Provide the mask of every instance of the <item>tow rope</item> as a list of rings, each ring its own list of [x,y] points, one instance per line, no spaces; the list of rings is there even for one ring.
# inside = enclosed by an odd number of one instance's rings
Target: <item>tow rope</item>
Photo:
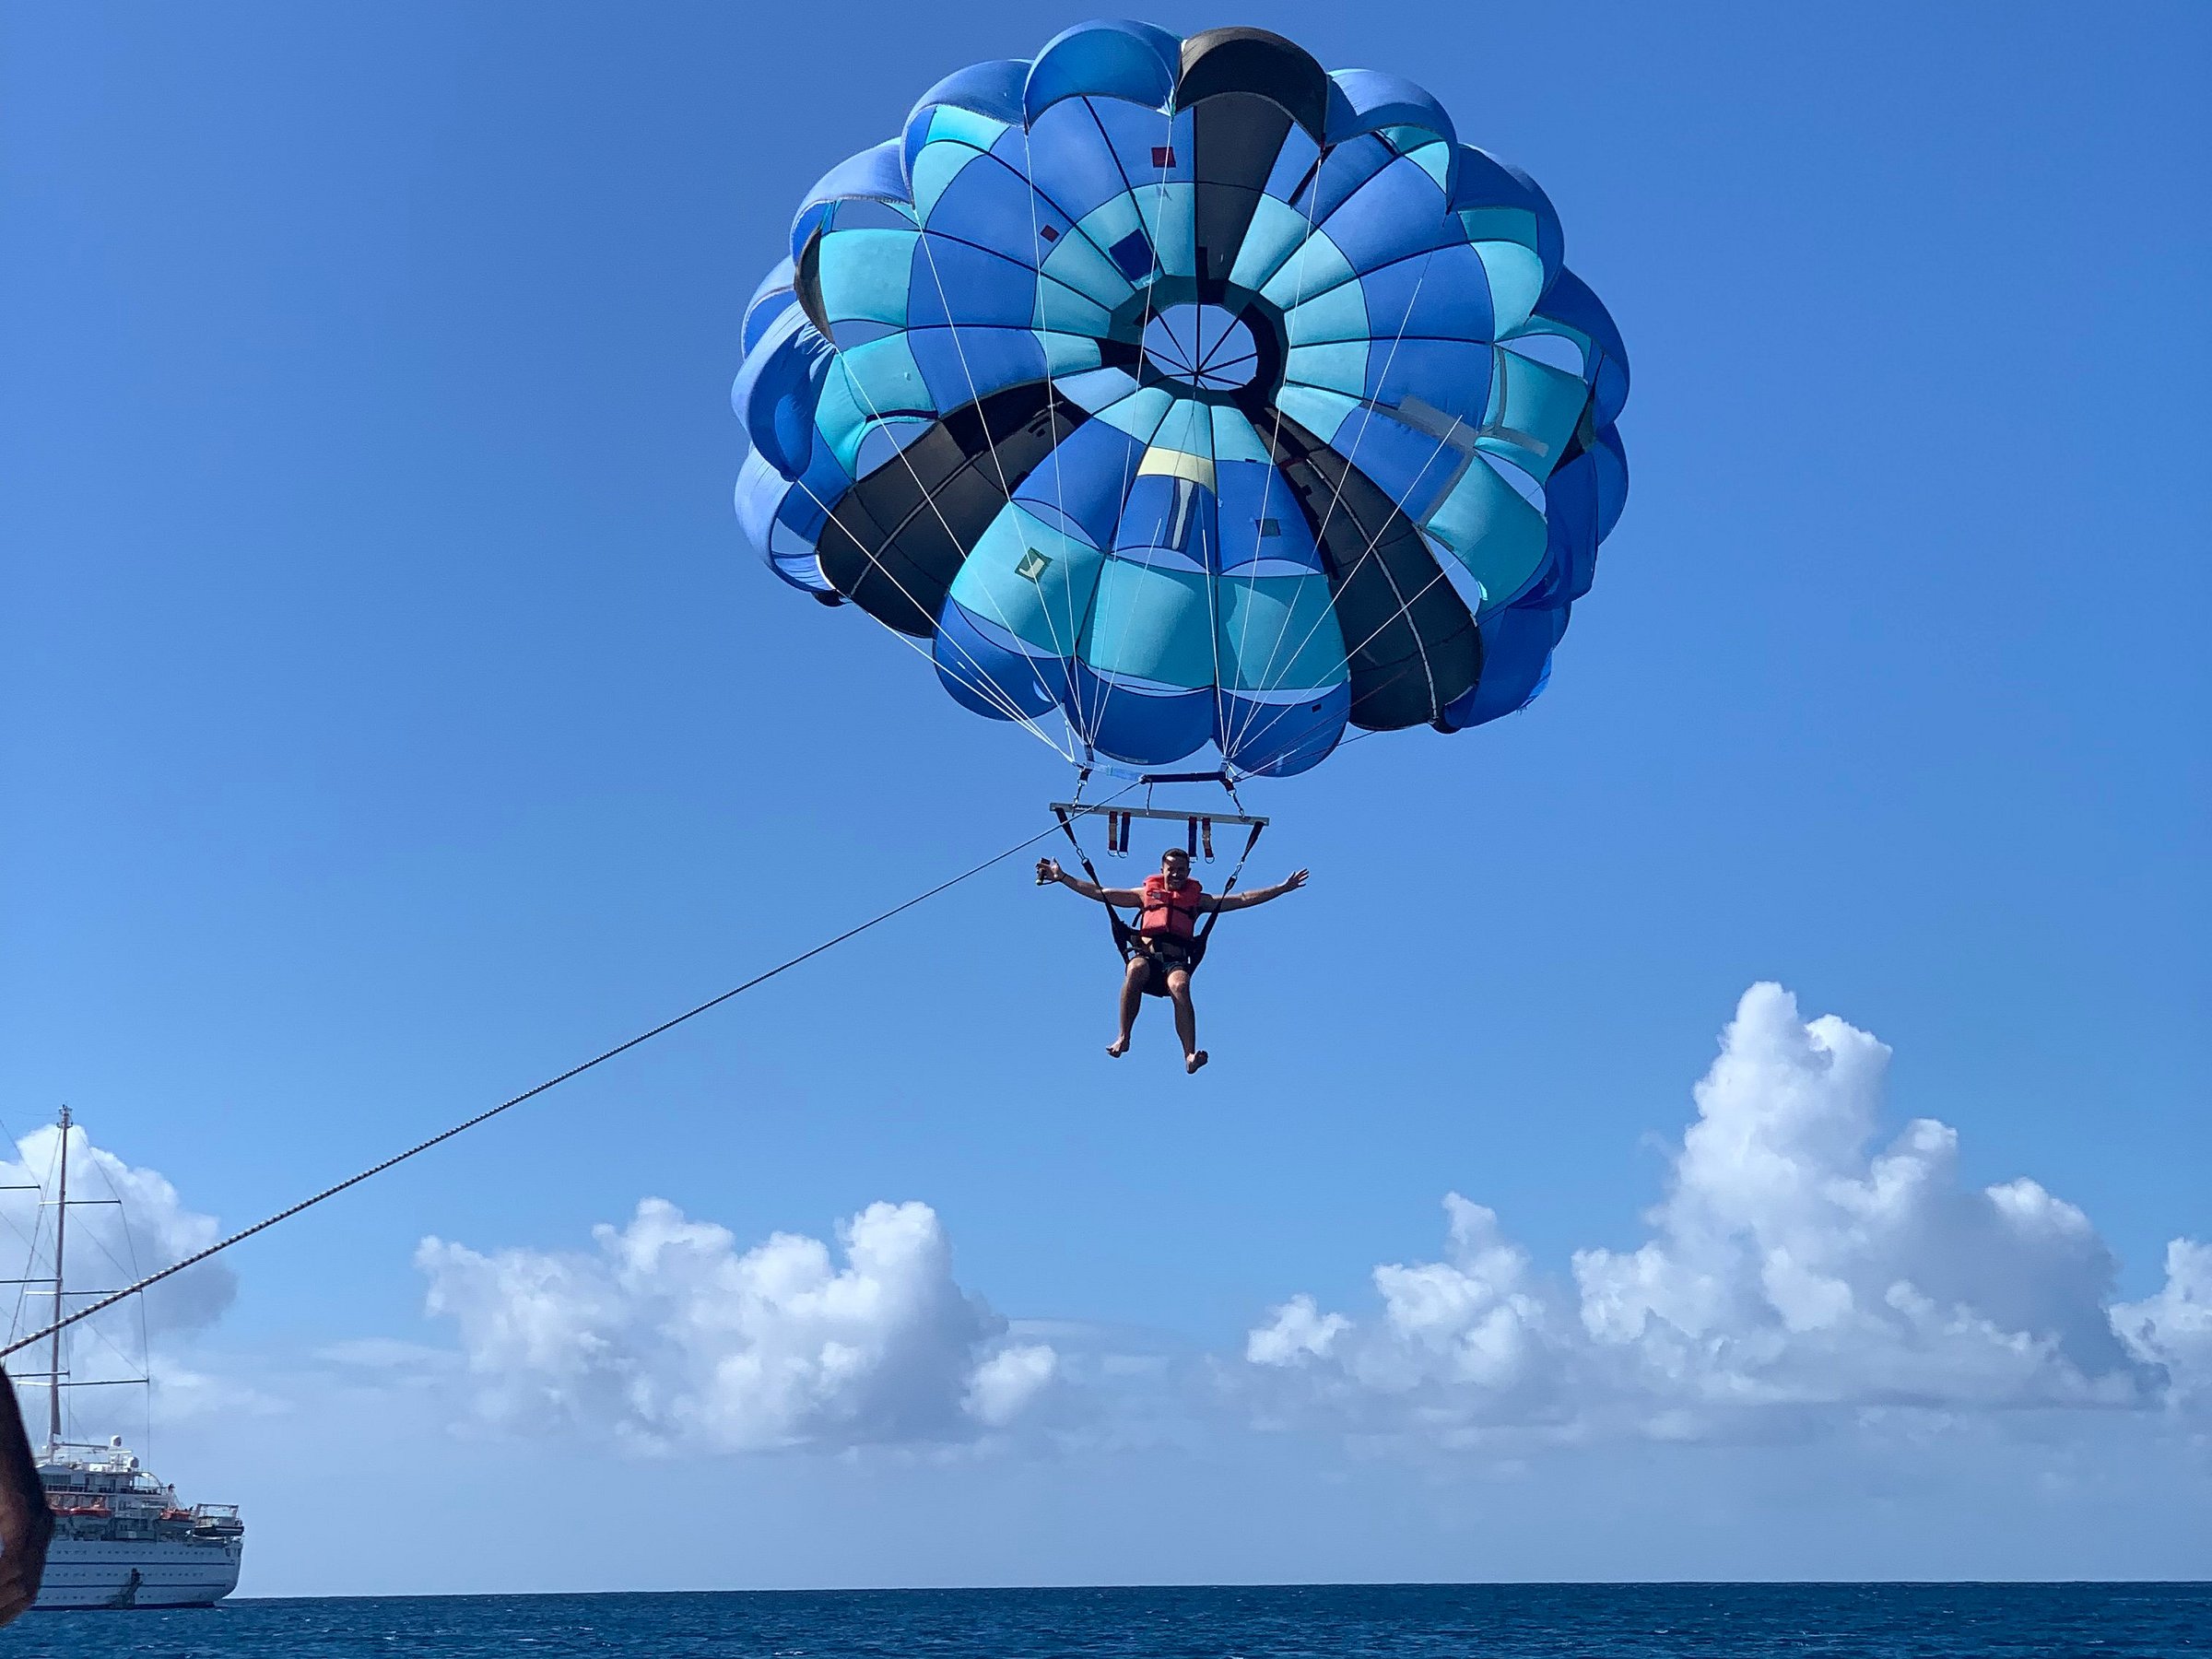
[[[0,1359],[53,1337],[55,1334],[157,1284],[401,1163],[640,1046],[718,1006],[963,883],[1059,831],[1062,823],[1054,823],[936,885],[694,1006],[383,1160],[138,1280],[0,1348]],[[1133,783],[1112,797],[1075,809],[1080,814],[1104,810],[1109,802],[1138,786]]]

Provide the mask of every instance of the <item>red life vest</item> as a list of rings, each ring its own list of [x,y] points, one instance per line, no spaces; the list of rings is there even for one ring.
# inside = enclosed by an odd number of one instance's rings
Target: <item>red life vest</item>
[[[1185,940],[1193,938],[1203,889],[1197,880],[1186,879],[1179,889],[1171,888],[1164,876],[1155,875],[1146,877],[1138,934],[1149,937],[1171,937]]]

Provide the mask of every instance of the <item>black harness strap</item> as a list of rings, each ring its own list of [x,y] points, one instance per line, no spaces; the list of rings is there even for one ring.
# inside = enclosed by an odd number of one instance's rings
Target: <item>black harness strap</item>
[[[1246,843],[1217,897],[1225,898],[1233,888],[1262,832],[1264,826],[1255,824],[1250,827]],[[1223,912],[1218,908],[1208,913],[1194,936],[1191,949],[1193,969],[1203,959],[1209,935]]]
[[[1074,830],[1067,812],[1055,806],[1053,809],[1061,829],[1069,841],[1083,869],[1094,887],[1103,888],[1104,885]],[[1101,899],[1100,902],[1110,922],[1116,948],[1126,959],[1135,948],[1134,941],[1136,935],[1113,907]]]
[[[1126,960],[1140,950],[1139,935],[1109,902],[1100,900],[1108,917],[1116,948]],[[1203,959],[1210,935],[1222,912],[1218,908],[1207,912],[1187,943],[1188,969],[1194,971]],[[1053,811],[1092,886],[1105,888],[1074,830],[1067,811],[1056,806]],[[1255,823],[1249,828],[1247,840],[1217,898],[1225,898],[1232,891],[1265,826]]]

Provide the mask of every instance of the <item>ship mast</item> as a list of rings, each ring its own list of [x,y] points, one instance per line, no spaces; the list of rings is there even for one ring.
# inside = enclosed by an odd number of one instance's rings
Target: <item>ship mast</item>
[[[114,1296],[113,1292],[102,1290],[66,1290],[65,1264],[68,1211],[71,1207],[90,1205],[122,1205],[121,1196],[101,1199],[72,1198],[68,1192],[69,1137],[75,1122],[70,1108],[60,1107],[56,1194],[49,1203],[55,1212],[55,1235],[51,1273],[36,1274],[36,1230],[33,1234],[32,1259],[26,1264],[26,1277],[0,1279],[0,1286],[47,1286],[41,1293],[52,1297],[57,1327],[67,1295]],[[52,1331],[46,1373],[25,1373],[15,1378],[19,1386],[46,1386],[49,1390],[48,1431],[45,1452],[47,1458],[56,1457],[65,1442],[61,1392],[63,1388],[147,1383],[148,1376],[65,1381],[68,1377],[64,1333],[58,1328]],[[44,1192],[41,1182],[0,1184],[0,1192]]]
[[[62,1437],[62,1331],[59,1325],[64,1305],[64,1260],[68,1206],[67,1188],[69,1137],[72,1119],[69,1106],[64,1103],[59,1112],[60,1144],[53,1286],[53,1305],[56,1325],[50,1346],[48,1456],[53,1456]]]

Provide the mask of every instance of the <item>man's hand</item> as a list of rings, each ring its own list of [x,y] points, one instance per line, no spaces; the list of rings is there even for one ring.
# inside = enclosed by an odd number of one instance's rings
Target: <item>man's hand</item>
[[[1207,901],[1216,912],[1237,911],[1269,902],[1307,884],[1310,872],[1301,868],[1284,880],[1271,887],[1255,888],[1241,893],[1230,893]]]
[[[1050,858],[1041,858],[1036,866],[1036,880],[1038,885],[1051,885],[1064,881],[1064,873],[1056,860]]]

